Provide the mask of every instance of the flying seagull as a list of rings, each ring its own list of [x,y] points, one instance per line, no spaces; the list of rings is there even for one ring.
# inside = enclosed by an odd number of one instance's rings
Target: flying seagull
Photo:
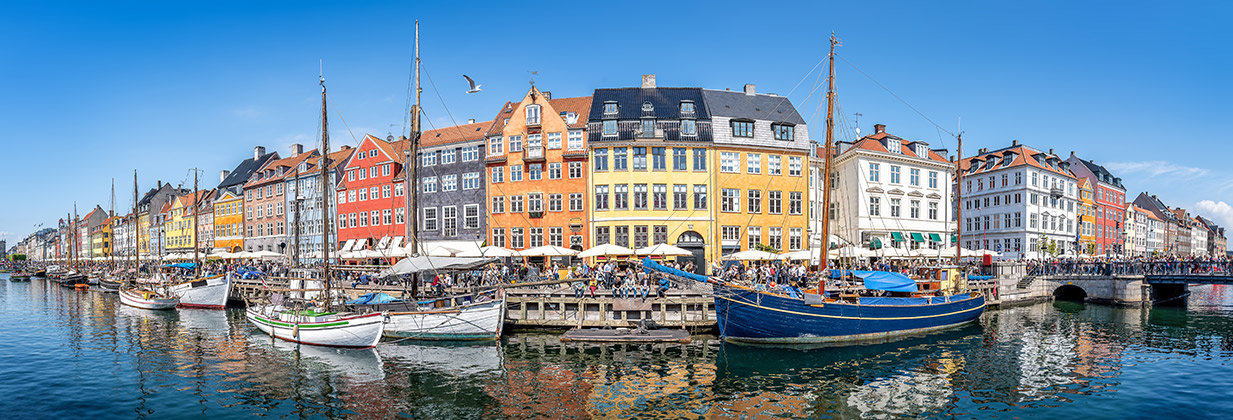
[[[476,93],[481,91],[480,87],[481,85],[476,84],[476,82],[467,75],[463,75],[466,80],[468,81],[470,88],[466,93],[470,94],[471,93]]]

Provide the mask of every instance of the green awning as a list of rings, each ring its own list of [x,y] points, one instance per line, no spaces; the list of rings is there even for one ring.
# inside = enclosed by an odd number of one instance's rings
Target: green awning
[[[913,241],[914,242],[925,242],[924,236],[920,233],[916,232],[913,232],[910,234]]]
[[[903,235],[899,232],[891,232],[892,241],[895,242],[903,242],[904,240]]]
[[[878,238],[873,238],[870,242],[869,250],[870,249],[881,249],[883,246],[882,241]]]
[[[929,236],[931,241],[936,242],[942,242],[940,235],[936,233],[930,233]]]

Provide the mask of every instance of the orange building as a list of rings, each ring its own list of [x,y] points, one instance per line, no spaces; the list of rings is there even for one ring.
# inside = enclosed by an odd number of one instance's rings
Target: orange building
[[[587,159],[585,132],[591,97],[552,99],[550,92],[541,92],[533,86],[520,102],[509,102],[500,111],[487,135],[487,158],[488,244],[519,250],[545,245],[553,245],[582,250],[587,245],[588,227],[586,223]]]

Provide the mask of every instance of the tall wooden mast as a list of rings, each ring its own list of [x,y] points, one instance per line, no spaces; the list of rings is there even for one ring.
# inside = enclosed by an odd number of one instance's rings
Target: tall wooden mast
[[[115,239],[116,235],[116,228],[114,219],[115,217],[115,200],[114,179],[113,177],[111,185],[111,197],[108,221],[112,228],[111,237],[111,251],[109,254],[109,258],[110,270],[115,271],[115,266],[114,255],[117,248]]]
[[[409,146],[404,157],[404,189],[407,195],[405,214],[405,235],[412,254],[419,253],[417,198],[417,160],[419,143],[421,131],[420,122],[420,98],[422,90],[420,86],[419,27],[417,19],[415,33],[414,84],[415,94],[415,103],[411,109],[411,131],[408,137]]]
[[[956,233],[954,245],[956,249],[954,261],[954,265],[958,266],[960,261],[962,248],[962,230],[961,225],[963,204],[962,203],[963,171],[961,163],[963,161],[962,152],[962,132],[957,135],[958,143],[957,150],[955,191],[956,215]]]
[[[194,250],[193,256],[194,262],[194,278],[198,277],[200,273],[199,255],[198,254],[199,246],[198,242],[200,238],[198,235],[198,214],[199,210],[198,205],[199,196],[198,189],[198,169],[194,168],[194,181],[192,193],[193,195],[193,205],[192,209],[193,213],[193,230],[190,234],[190,237],[193,238],[192,243]]]
[[[133,249],[135,261],[134,266],[134,279],[140,276],[139,235],[139,224],[138,226],[139,217],[137,213],[138,205],[138,196],[137,171],[134,169],[134,188],[133,197],[134,197],[132,226],[133,238]]]
[[[320,158],[322,210],[321,216],[323,220],[322,239],[323,264],[322,279],[325,291],[324,303],[326,308],[330,307],[330,254],[330,225],[332,217],[329,217],[329,205],[332,194],[330,187],[332,183],[329,174],[330,163],[328,157],[330,153],[329,149],[327,103],[326,89],[323,74],[319,79],[322,94],[321,101],[321,147],[322,153]]]
[[[820,261],[822,270],[828,269],[829,243],[830,194],[832,187],[832,170],[834,118],[835,86],[834,51],[839,42],[832,32],[830,39],[829,68],[827,99],[827,108],[825,140],[825,149],[823,178],[823,207],[822,211]]]

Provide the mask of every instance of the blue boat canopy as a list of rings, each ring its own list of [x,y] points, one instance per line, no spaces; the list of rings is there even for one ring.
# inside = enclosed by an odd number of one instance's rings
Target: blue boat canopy
[[[846,273],[860,278],[864,280],[865,289],[884,290],[898,292],[917,292],[918,288],[915,281],[905,275],[900,273],[881,271],[869,271],[853,270],[849,271],[841,270],[831,270],[831,278],[838,278]]]
[[[346,302],[346,304],[385,304],[397,302],[401,302],[401,299],[398,299],[385,293],[376,292],[378,293],[369,293],[361,296],[356,299]]]
[[[188,269],[192,269],[196,268],[196,263],[176,263],[174,264],[170,264],[163,266],[166,267],[171,267]]]
[[[653,270],[673,275],[679,277],[686,278],[701,282],[707,282],[707,277],[665,266],[656,262],[648,257],[641,261],[645,271]]]

